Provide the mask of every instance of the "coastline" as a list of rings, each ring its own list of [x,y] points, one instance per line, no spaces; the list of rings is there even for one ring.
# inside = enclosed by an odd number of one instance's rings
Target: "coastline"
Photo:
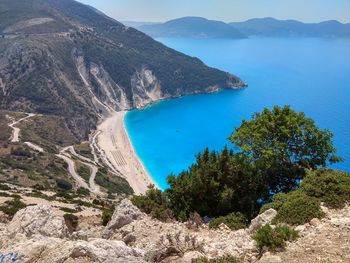
[[[136,153],[128,134],[125,126],[124,119],[127,111],[121,111],[119,112],[112,112],[110,116],[106,118],[98,125],[97,130],[98,133],[95,139],[95,145],[101,156],[107,164],[113,171],[127,180],[136,194],[141,194],[146,192],[150,184],[157,185],[150,176]]]

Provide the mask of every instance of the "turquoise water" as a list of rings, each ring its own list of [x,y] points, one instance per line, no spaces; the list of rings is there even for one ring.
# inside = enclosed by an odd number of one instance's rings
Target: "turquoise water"
[[[310,117],[314,118],[319,126],[323,128],[328,128],[335,133],[334,139],[339,155],[345,158],[345,162],[334,167],[350,171],[350,40],[314,39],[259,39],[225,40],[158,39],[168,46],[192,56],[200,57],[206,64],[238,75],[250,85],[247,89],[239,91],[225,91],[215,94],[190,96],[161,102],[142,110],[133,111],[127,114],[125,122],[132,141],[137,152],[150,174],[161,188],[166,188],[166,177],[171,173],[178,173],[195,161],[195,155],[207,146],[212,149],[221,149],[224,145],[229,143],[226,139],[230,134],[234,127],[239,126],[243,118],[249,118],[253,113],[274,105],[291,105],[296,111],[303,111]]]

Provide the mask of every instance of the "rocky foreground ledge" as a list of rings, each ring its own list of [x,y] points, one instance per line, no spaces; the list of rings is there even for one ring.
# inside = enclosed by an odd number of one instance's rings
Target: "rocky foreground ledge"
[[[206,225],[196,226],[183,223],[165,223],[152,219],[134,206],[125,198],[115,210],[111,220],[106,227],[90,222],[79,223],[78,228],[73,230],[65,218],[54,213],[53,207],[46,205],[29,206],[17,212],[10,222],[0,223],[1,236],[0,241],[2,255],[7,262],[68,263],[82,263],[103,262],[107,263],[166,262],[192,262],[192,260],[203,256],[214,258],[224,255],[232,255],[241,259],[245,262],[311,262],[350,262],[349,246],[350,242],[350,207],[348,206],[341,210],[329,210],[323,206],[326,215],[322,220],[313,219],[310,223],[296,227],[301,236],[296,242],[288,244],[286,250],[275,254],[265,253],[260,259],[251,235],[256,229],[265,224],[270,223],[276,214],[276,210],[270,209],[253,220],[249,228],[236,231],[232,231],[223,224],[218,230],[211,230]]]

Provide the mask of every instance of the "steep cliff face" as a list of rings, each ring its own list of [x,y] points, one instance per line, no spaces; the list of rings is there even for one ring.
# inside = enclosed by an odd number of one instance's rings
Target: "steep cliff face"
[[[198,59],[187,56],[164,46],[137,30],[127,27],[92,8],[71,0],[3,0],[0,4],[0,81],[0,108],[20,111],[35,112],[62,116],[66,118],[66,122],[77,138],[85,138],[90,130],[94,127],[99,117],[107,115],[110,110],[125,110],[142,107],[157,100],[190,94],[210,92],[227,88],[240,88],[245,85],[240,79],[228,73],[208,67]]]

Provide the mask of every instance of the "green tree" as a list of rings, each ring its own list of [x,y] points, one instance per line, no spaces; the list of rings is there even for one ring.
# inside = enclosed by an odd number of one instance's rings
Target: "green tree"
[[[236,129],[229,139],[234,145],[238,153],[249,159],[250,163],[255,167],[257,176],[262,177],[262,181],[266,184],[262,198],[268,198],[273,194],[281,191],[287,192],[295,188],[299,182],[305,175],[306,169],[315,169],[318,167],[324,167],[329,163],[334,163],[342,160],[335,155],[336,150],[333,146],[332,140],[333,134],[327,129],[322,130],[317,127],[312,119],[305,117],[304,113],[298,113],[294,111],[288,106],[282,108],[275,106],[272,110],[264,109],[262,113],[255,113],[250,121],[243,121],[240,127]]]

